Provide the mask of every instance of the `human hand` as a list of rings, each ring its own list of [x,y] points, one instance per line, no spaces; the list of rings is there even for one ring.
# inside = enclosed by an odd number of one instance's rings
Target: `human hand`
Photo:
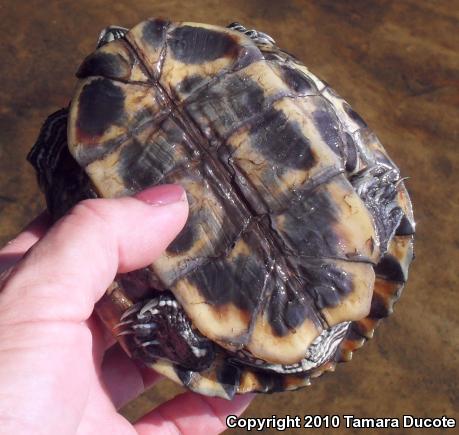
[[[149,370],[141,370],[124,353],[106,350],[112,343],[92,314],[95,305],[118,272],[122,273],[144,267],[161,254],[182,228],[187,218],[188,208],[183,189],[172,184],[144,190],[137,198],[85,200],[51,227],[44,214],[0,251],[0,331],[0,434],[28,434],[108,434],[113,435],[178,433],[209,434],[224,431],[226,414],[240,414],[250,402],[250,396],[238,396],[232,401],[206,397],[187,392],[163,404],[132,426],[116,409],[137,395],[158,378]]]

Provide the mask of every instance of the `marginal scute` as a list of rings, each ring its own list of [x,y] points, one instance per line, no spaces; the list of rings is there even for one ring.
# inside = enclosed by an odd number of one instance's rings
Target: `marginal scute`
[[[352,134],[360,129],[366,125],[356,113],[345,100],[340,97],[333,89],[328,86],[321,90],[321,94],[331,103],[336,111],[336,113],[346,131],[350,134]]]
[[[402,219],[400,221],[399,225],[395,231],[395,235],[400,236],[415,235],[415,224],[412,206],[411,203],[408,192],[404,184],[405,183],[399,183],[397,187],[397,191],[396,200],[399,206],[403,213]]]
[[[345,153],[344,151],[345,158],[345,168],[348,173],[352,173],[356,170],[358,163],[358,152],[356,146],[352,137],[349,133],[345,132]]]
[[[400,264],[391,254],[385,254],[378,264],[375,267],[375,272],[378,276],[382,276],[387,280],[404,283],[406,279]]]
[[[368,316],[363,319],[353,322],[349,331],[346,337],[340,345],[335,356],[335,361],[349,361],[354,351],[358,349],[364,344],[365,340],[373,337],[373,333],[380,320],[392,314],[394,305],[400,297],[404,282],[391,281],[385,277],[378,274],[375,278],[370,312]],[[408,236],[398,236],[393,239],[389,245],[386,255],[390,255],[393,260],[398,260],[406,282],[408,269],[413,257],[413,235]]]
[[[235,365],[225,363],[216,369],[217,381],[222,386],[229,397],[233,397],[237,393],[239,389],[239,385],[241,374],[242,369]]]
[[[361,118],[359,114],[358,114],[353,110],[349,104],[345,103],[343,105],[345,111],[353,121],[354,121],[362,128],[368,127],[365,121]]]
[[[287,86],[297,95],[302,95],[315,94],[317,91],[313,83],[300,71],[284,64],[281,68],[282,76]]]

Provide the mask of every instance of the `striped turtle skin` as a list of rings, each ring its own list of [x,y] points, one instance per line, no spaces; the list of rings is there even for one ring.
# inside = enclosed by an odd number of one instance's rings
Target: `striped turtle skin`
[[[57,218],[82,198],[129,196],[155,184],[178,183],[186,189],[191,213],[184,229],[161,257],[145,269],[118,277],[97,306],[98,313],[129,354],[176,382],[202,394],[232,398],[235,394],[292,390],[309,384],[311,379],[345,361],[371,336],[379,321],[391,313],[405,283],[413,253],[414,222],[411,203],[398,169],[362,118],[324,82],[311,73],[299,60],[278,48],[271,37],[234,23],[226,28],[211,25],[150,19],[127,31],[117,27],[100,35],[99,48],[84,60],[77,73],[79,82],[70,106],[50,116],[28,158],[35,166],[51,212]]]

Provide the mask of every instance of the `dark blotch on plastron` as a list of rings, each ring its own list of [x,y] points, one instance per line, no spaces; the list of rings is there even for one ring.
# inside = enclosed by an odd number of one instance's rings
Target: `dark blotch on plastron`
[[[275,52],[267,51],[263,51],[263,58],[267,61],[277,62],[280,61],[282,62],[285,61],[286,56],[282,53],[274,51]]]
[[[315,89],[315,88],[306,76],[300,71],[283,65],[281,69],[282,73],[282,77],[288,87],[296,93],[301,94],[299,95],[309,93]]]
[[[95,52],[87,57],[81,65],[76,74],[77,78],[84,78],[92,76],[102,76],[107,78],[120,79],[126,79],[129,77],[131,69],[129,64],[121,55],[117,54],[101,52]]]
[[[310,309],[313,305],[311,299],[301,288],[302,284],[298,279],[293,280],[289,282],[284,282],[283,274],[277,276],[276,281],[268,303],[267,311],[269,324],[270,324],[275,335],[280,336],[285,336],[303,323],[306,318],[313,320],[317,317]],[[293,288],[292,285],[296,285],[297,288]]]
[[[354,111],[348,103],[343,103],[343,107],[345,111],[351,119],[355,121],[361,128],[367,127],[366,123],[357,112]]]
[[[352,292],[354,287],[351,276],[346,272],[342,270],[334,264],[326,263],[320,263],[313,261],[309,265],[306,261],[302,269],[304,278],[306,283],[305,287],[306,291],[310,294],[316,305],[319,310],[330,307],[336,307],[346,297]]]
[[[177,236],[174,240],[168,247],[166,251],[169,254],[175,255],[184,253],[191,249],[196,240],[199,230],[198,226],[201,218],[199,212],[191,213],[184,227]],[[189,199],[190,201],[193,199]]]
[[[398,260],[390,254],[386,254],[374,268],[376,275],[385,279],[386,280],[403,283],[406,282],[406,277],[405,277],[401,266]]]
[[[288,301],[285,307],[285,314],[284,312],[286,326],[291,330],[293,330],[302,324],[306,318],[316,317],[311,313],[311,301],[297,290],[298,291],[287,292],[288,297]]]
[[[191,218],[177,236],[174,240],[168,247],[166,251],[169,254],[175,255],[183,253],[189,250],[193,245],[195,240],[196,230],[195,225],[197,225],[197,220]]]
[[[317,110],[313,112],[313,116],[314,122],[321,136],[324,141],[333,152],[341,158],[343,154],[344,143],[340,134],[340,130],[338,121],[335,115],[326,110]]]
[[[292,249],[294,253],[301,254],[312,257],[342,257],[343,254],[340,249],[340,240],[333,228],[337,221],[338,216],[335,203],[327,191],[320,187],[310,192],[306,193],[301,201],[295,201],[291,203],[289,209],[284,213],[285,218],[277,231],[287,245]]]
[[[284,166],[288,168],[307,170],[313,167],[315,163],[315,158],[312,152],[310,141],[303,134],[298,124],[294,121],[290,121],[283,112],[271,108],[265,115],[260,123],[251,128],[251,139],[252,147],[260,152],[269,161],[276,164],[280,169]]]
[[[169,46],[174,58],[184,63],[197,64],[212,61],[230,54],[236,50],[238,45],[235,39],[230,35],[223,32],[197,27],[183,26],[175,29],[170,33],[170,37],[168,41]]]
[[[120,124],[124,115],[124,94],[121,88],[117,86],[111,81],[107,79],[101,78],[92,81],[88,84],[84,86],[79,98],[79,102],[77,126],[81,133],[85,135],[96,136],[102,135],[107,129],[113,125]]]
[[[263,289],[265,282],[265,276],[266,272],[264,263],[255,257],[239,256],[231,261],[217,260],[207,263],[189,274],[187,278],[201,293],[207,303],[218,307],[232,303],[239,308],[249,314],[253,313],[259,302],[259,298]]]
[[[240,368],[232,364],[225,362],[218,366],[216,372],[217,380],[221,385],[229,397],[233,398],[236,393],[240,383],[241,372]]]
[[[242,73],[241,75],[226,75],[216,82],[210,87],[196,93],[192,98],[193,101],[186,105],[185,110],[193,119],[197,124],[204,125],[209,125],[210,128],[206,128],[204,132],[207,137],[211,140],[216,138],[218,142],[223,136],[223,138],[242,125],[255,115],[260,114],[266,106],[265,94],[262,88],[254,81]]]
[[[143,28],[142,33],[142,37],[145,42],[157,49],[162,43],[164,41],[168,26],[169,26],[169,22],[164,20],[159,19],[146,22]]]
[[[215,101],[219,100],[223,102],[222,107],[223,112],[226,105],[234,115],[233,123],[238,120],[242,121],[253,115],[261,112],[265,103],[265,95],[264,91],[256,82],[245,76],[229,76],[221,83],[221,87],[216,86],[212,88],[212,96]]]
[[[177,85],[177,91],[183,94],[191,94],[192,92],[206,81],[205,77],[198,75],[192,75],[187,77]]]
[[[268,321],[272,328],[274,333],[278,336],[283,336],[288,335],[289,329],[284,320],[285,308],[287,301],[287,295],[286,290],[284,286],[277,286],[273,291],[272,295],[271,295],[268,307]]]
[[[154,123],[154,133],[150,134],[147,139],[141,141],[134,134],[131,140],[123,144],[116,167],[119,176],[123,181],[126,188],[133,192],[137,192],[156,184],[165,182],[164,177],[176,168],[189,160],[191,152],[187,137],[172,117],[159,115],[159,119],[155,119],[149,109],[141,109],[136,115],[136,119],[132,122],[133,126]],[[137,127],[133,127],[134,132]]]
[[[150,154],[146,152],[147,145],[140,142],[136,139],[134,139],[120,151],[117,168],[118,173],[123,180],[126,188],[134,191],[138,191],[151,186],[159,181],[162,177],[162,172],[158,166],[162,164],[153,159],[146,157]]]
[[[358,159],[358,154],[355,142],[350,134],[346,132],[345,135],[345,167],[346,171],[350,172],[354,171],[357,165]]]

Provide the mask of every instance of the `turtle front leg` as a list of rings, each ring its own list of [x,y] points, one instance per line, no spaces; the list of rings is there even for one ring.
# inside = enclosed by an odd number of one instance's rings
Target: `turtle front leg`
[[[125,335],[134,357],[148,363],[161,359],[167,360],[173,363],[194,371],[201,371],[209,367],[214,359],[214,346],[212,342],[200,334],[192,325],[186,314],[169,291],[159,293],[157,297],[151,299],[133,306],[122,315],[120,322],[116,327],[119,336]]]

